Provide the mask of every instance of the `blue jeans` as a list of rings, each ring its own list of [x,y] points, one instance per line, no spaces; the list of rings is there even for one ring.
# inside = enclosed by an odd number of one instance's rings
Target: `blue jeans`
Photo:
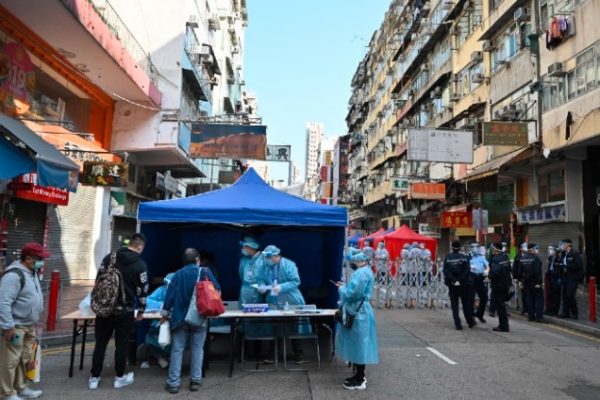
[[[192,327],[185,323],[171,332],[172,340],[170,361],[167,384],[172,387],[179,387],[181,384],[181,371],[183,354],[189,337],[191,354],[190,357],[190,380],[194,382],[201,382],[202,376],[202,366],[204,354],[204,347],[207,331],[206,326],[198,327]]]

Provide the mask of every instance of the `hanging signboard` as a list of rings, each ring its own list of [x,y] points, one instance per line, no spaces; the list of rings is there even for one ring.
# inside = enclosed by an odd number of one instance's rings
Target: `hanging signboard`
[[[488,210],[477,209],[472,211],[473,227],[474,230],[478,231],[480,230],[487,231],[489,224],[489,214]]]
[[[49,204],[61,205],[63,206],[68,205],[69,199],[69,191],[65,189],[61,189],[52,187],[41,186],[37,185],[37,173],[30,173],[19,176],[13,183],[8,186],[14,191],[14,197]]]
[[[409,180],[405,178],[397,177],[393,177],[392,179],[391,177],[392,187],[393,191],[398,192],[402,194],[404,194],[408,193],[409,187]]]
[[[414,182],[409,186],[411,187],[410,194],[411,199],[420,199],[441,200],[445,200],[445,184],[432,183],[420,182]]]
[[[24,47],[17,43],[12,42],[5,45],[0,51],[0,110],[9,115],[20,115],[29,111],[35,88],[35,76],[34,67],[28,54]]]
[[[289,162],[291,153],[291,145],[267,145],[266,152],[266,161],[276,161]]]
[[[528,123],[501,122],[495,121],[493,122],[483,122],[483,145],[495,145],[518,146],[528,146]]]
[[[424,223],[420,223],[419,226],[419,234],[422,235],[428,236],[434,238],[441,238],[441,235],[440,228],[435,226],[432,226],[428,224]]]
[[[519,224],[536,224],[552,222],[566,221],[566,212],[564,203],[550,205],[529,207],[517,210],[517,218]]]
[[[190,150],[190,156],[196,158],[225,158],[266,160],[266,126],[262,125],[227,124],[205,123],[193,123],[192,130]]]
[[[407,160],[412,161],[423,161],[453,163],[464,163],[471,164],[473,161],[473,132],[469,131],[440,130],[426,129],[410,129],[408,136],[408,147]]]
[[[441,212],[441,227],[446,228],[467,228],[471,229],[473,226],[473,216],[471,212],[465,212]]]
[[[123,187],[127,185],[128,173],[128,164],[122,163],[101,162],[89,161],[85,161],[83,167],[83,175],[82,184],[94,186],[117,187]]]

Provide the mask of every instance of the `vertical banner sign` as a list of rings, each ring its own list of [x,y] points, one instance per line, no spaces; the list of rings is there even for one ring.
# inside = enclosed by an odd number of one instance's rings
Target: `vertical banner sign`
[[[32,99],[35,88],[35,74],[33,65],[26,50],[19,43],[8,43],[0,51],[0,110],[9,115],[22,115],[30,109]]]

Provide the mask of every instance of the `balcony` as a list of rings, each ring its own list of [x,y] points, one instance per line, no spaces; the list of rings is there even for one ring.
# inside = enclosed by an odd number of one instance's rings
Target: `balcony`
[[[133,101],[150,102],[156,106],[160,106],[162,96],[157,87],[155,79],[155,69],[148,54],[137,41],[107,0],[5,0],[0,7],[0,19],[2,25],[21,35],[19,27],[24,25],[50,45],[51,49],[40,49],[50,53],[51,58],[55,52],[55,57],[64,59],[73,65],[92,82],[116,99],[123,97]],[[26,37],[20,38],[27,43],[31,39]]]
[[[484,18],[482,26],[482,32],[479,40],[488,40],[494,37],[497,32],[504,28],[508,23],[513,21],[514,17],[514,13],[520,6],[526,6],[530,3],[525,0],[504,0],[499,3],[495,9],[491,10],[487,18]]]
[[[366,196],[366,205],[369,205],[384,199],[385,195],[389,195],[393,193],[392,182],[390,181],[386,181],[370,190],[367,191]]]

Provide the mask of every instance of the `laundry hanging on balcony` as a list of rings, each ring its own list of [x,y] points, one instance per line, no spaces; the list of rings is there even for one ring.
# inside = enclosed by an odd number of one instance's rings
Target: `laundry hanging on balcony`
[[[572,20],[570,20],[568,16],[556,16],[549,19],[548,26],[546,32],[546,49],[552,50],[559,45],[562,41],[571,36],[573,31]]]

